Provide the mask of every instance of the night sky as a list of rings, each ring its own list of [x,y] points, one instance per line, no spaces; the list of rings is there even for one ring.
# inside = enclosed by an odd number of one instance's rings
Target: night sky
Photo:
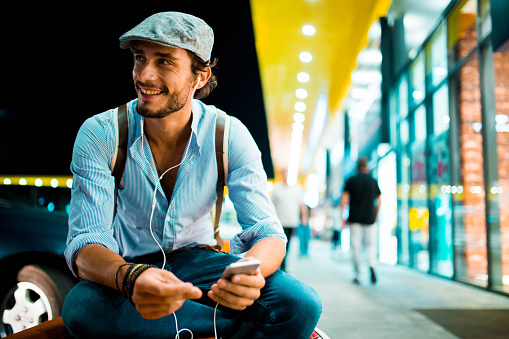
[[[233,2],[193,1],[168,2],[166,6],[139,6],[144,2],[135,2],[136,7],[124,5],[120,8],[100,7],[77,2],[67,7],[52,5],[28,5],[24,2],[12,3],[0,13],[1,50],[0,133],[0,174],[71,175],[69,168],[76,133],[86,118],[129,101],[136,96],[132,82],[132,53],[119,48],[118,38],[151,14],[163,11],[180,11],[195,15],[205,20],[214,29],[215,41],[212,56],[219,59],[215,72],[218,78],[218,87],[203,102],[212,104],[241,120],[250,130],[262,153],[264,166],[269,178],[273,176],[266,121],[249,4],[249,0],[238,0]]]

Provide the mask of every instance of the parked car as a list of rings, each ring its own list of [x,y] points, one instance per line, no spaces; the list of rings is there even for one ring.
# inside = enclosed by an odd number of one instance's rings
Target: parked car
[[[61,313],[63,302],[68,292],[78,281],[71,273],[66,263],[63,255],[67,233],[67,224],[68,216],[64,209],[60,210],[54,208],[54,203],[31,204],[24,203],[16,199],[0,199],[0,267],[2,278],[0,282],[0,338],[58,317]],[[40,197],[31,196],[40,201]]]

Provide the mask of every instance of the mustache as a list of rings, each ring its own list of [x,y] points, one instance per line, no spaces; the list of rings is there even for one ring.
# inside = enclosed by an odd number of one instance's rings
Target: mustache
[[[151,88],[165,92],[168,92],[168,88],[166,86],[162,85],[157,85],[151,82],[148,82],[144,83],[138,80],[134,84],[138,87],[147,87]]]

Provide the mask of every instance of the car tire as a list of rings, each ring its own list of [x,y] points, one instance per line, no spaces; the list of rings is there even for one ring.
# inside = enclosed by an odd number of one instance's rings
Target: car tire
[[[9,291],[0,297],[0,314],[2,317],[0,324],[0,336],[3,337],[37,325],[45,321],[53,319],[60,316],[64,300],[67,294],[73,286],[74,282],[69,276],[58,270],[48,267],[36,265],[27,265],[20,269],[17,275],[18,284]]]

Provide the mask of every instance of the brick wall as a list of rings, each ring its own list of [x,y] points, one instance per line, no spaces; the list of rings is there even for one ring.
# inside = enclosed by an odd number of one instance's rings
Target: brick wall
[[[505,122],[505,127],[502,120],[500,126],[497,136],[498,171],[499,179],[499,185],[502,189],[499,196],[500,202],[500,221],[501,233],[502,255],[502,267],[504,275],[509,276],[509,123]],[[504,52],[494,52],[495,82],[495,96],[496,114],[500,116],[509,116],[509,48]]]
[[[466,274],[468,279],[475,280],[487,275],[487,262],[485,216],[483,159],[482,136],[480,129],[476,130],[475,126],[481,126],[482,118],[479,64],[479,58],[476,53],[459,71],[458,80],[458,109],[460,157],[460,175],[464,193],[464,199],[463,203],[465,208],[464,219],[464,253],[466,265]],[[461,33],[456,48],[456,61],[468,55],[477,45],[477,37],[475,20],[472,25]]]
[[[482,122],[481,117],[482,111],[481,104],[479,58],[476,53],[462,68],[459,72],[458,80],[459,84],[458,101],[459,112],[460,160],[461,178],[464,189],[464,204],[466,211],[464,216],[465,250],[464,254],[466,263],[467,277],[471,279],[487,274],[487,265],[484,191],[482,141],[482,135],[473,128],[473,124]],[[494,59],[496,114],[503,118],[499,122],[497,136],[498,172],[501,191],[498,195],[500,208],[500,218],[503,274],[509,277],[509,121],[504,123],[503,116],[509,117],[509,48],[504,52],[494,52]],[[477,36],[475,23],[462,32],[455,51],[457,60],[466,56],[477,46]],[[472,187],[483,187],[480,193],[472,192]]]

